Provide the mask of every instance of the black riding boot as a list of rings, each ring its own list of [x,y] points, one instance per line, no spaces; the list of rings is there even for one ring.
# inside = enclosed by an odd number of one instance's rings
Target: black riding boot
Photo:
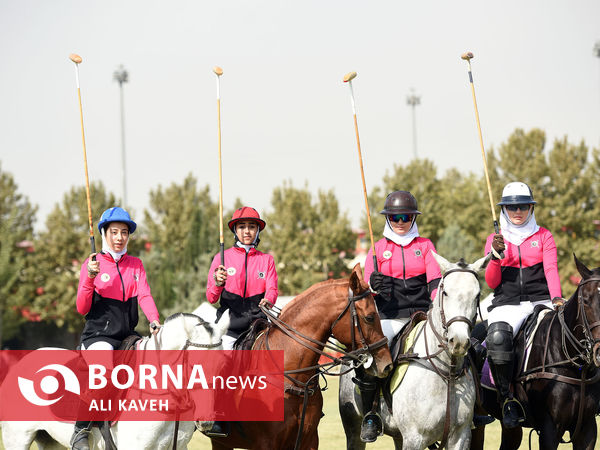
[[[210,430],[205,431],[205,434],[212,437],[228,437],[230,430],[230,423],[227,421],[215,421],[212,426]]]
[[[507,322],[495,322],[490,325],[486,341],[488,352],[488,360],[493,378],[501,400],[503,417],[502,422],[506,428],[517,428],[525,420],[523,408],[519,402],[514,398],[510,389],[513,374],[514,362],[512,327]]]
[[[360,439],[364,442],[375,442],[378,436],[382,435],[383,429],[383,425],[380,417],[377,412],[379,389],[378,378],[367,374],[360,368],[355,369],[356,376],[351,379],[360,388],[363,417],[361,428]]]
[[[70,440],[70,445],[72,450],[90,450],[89,443],[89,437],[91,429],[91,421],[76,421],[73,434]]]

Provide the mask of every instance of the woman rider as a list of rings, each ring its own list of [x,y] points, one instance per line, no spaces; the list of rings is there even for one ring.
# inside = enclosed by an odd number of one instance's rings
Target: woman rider
[[[209,270],[206,299],[211,303],[221,302],[217,312],[217,321],[225,311],[229,309],[230,323],[227,333],[222,337],[224,350],[232,350],[236,339],[249,328],[253,321],[259,318],[267,318],[258,306],[270,307],[275,304],[278,294],[278,278],[273,257],[256,249],[259,243],[259,235],[266,225],[256,210],[250,207],[242,207],[235,211],[228,225],[234,236],[235,241],[234,246],[224,251],[226,265],[221,265],[220,254],[215,255]],[[207,434],[211,436],[226,436],[228,432],[228,423],[217,420]]]
[[[511,393],[511,383],[514,365],[513,340],[526,318],[533,310],[536,305],[555,306],[562,304],[560,280],[557,265],[557,252],[555,242],[550,231],[537,225],[534,212],[535,202],[531,190],[527,184],[520,182],[511,182],[504,187],[501,200],[498,204],[501,208],[500,222],[502,234],[492,234],[488,236],[485,248],[486,253],[492,251],[492,260],[486,268],[485,279],[490,288],[494,289],[494,298],[488,310],[488,333],[486,339],[488,362],[501,399],[504,426],[508,428],[516,427],[525,420],[523,408]]]
[[[85,316],[86,321],[81,338],[81,350],[115,350],[126,337],[134,334],[138,322],[138,303],[149,322],[152,334],[158,332],[160,326],[159,315],[146,278],[146,274],[141,260],[127,254],[127,244],[130,236],[135,230],[137,225],[126,211],[119,207],[111,207],[103,213],[98,224],[102,239],[102,251],[98,254],[92,253],[82,265],[76,303],[78,312]],[[77,421],[71,441],[72,449],[89,450],[90,421]]]
[[[395,191],[388,195],[384,204],[384,208],[380,213],[387,217],[382,239],[375,243],[375,252],[377,260],[377,270],[373,265],[372,250],[368,252],[365,267],[365,278],[376,292],[375,299],[381,320],[382,329],[389,343],[409,320],[412,314],[418,311],[427,311],[431,305],[431,301],[435,296],[441,275],[439,266],[430,253],[436,249],[429,239],[420,237],[415,217],[421,213],[418,209],[416,198],[409,191]],[[372,406],[379,390],[375,378],[357,371],[358,384],[361,390],[364,417],[361,428],[361,439],[365,442],[374,442],[382,431],[382,422]]]

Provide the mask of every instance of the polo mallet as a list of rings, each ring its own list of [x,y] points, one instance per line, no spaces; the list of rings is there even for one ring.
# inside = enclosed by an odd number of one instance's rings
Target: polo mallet
[[[490,204],[493,220],[494,229],[496,234],[499,234],[499,227],[494,206],[492,191],[489,177],[483,141],[478,110],[473,79],[471,65],[471,59],[475,57],[472,52],[466,52],[461,55],[461,59],[467,61],[468,67],[469,83],[470,83],[473,101],[480,144],[482,157]],[[504,258],[504,254],[499,254],[500,258]]]
[[[372,255],[373,256],[374,270],[377,271],[378,269],[377,259],[374,247],[374,243],[371,219],[368,201],[366,185],[364,173],[361,148],[358,127],[356,109],[354,95],[352,85],[352,80],[357,76],[357,72],[350,72],[343,77],[343,82],[348,83],[349,87],[354,121],[355,132],[357,144],[359,161],[362,180],[363,190],[370,238]]]
[[[86,188],[86,192],[88,213],[89,231],[90,237],[91,253],[96,253],[95,243],[93,229],[93,225],[91,204],[88,171],[86,147],[84,128],[81,94],[80,88],[78,67],[82,60],[80,56],[76,54],[70,54],[69,57],[72,62],[75,63],[76,83],[79,103],[79,107],[82,139]],[[95,257],[92,258],[95,262]]]
[[[221,134],[220,100],[220,77],[223,73],[223,69],[218,66],[216,66],[212,69],[216,76],[217,96],[218,127],[218,154],[219,176],[219,214],[220,236],[220,253],[221,265],[225,265],[224,256],[224,243],[223,220],[223,203],[222,180]]]

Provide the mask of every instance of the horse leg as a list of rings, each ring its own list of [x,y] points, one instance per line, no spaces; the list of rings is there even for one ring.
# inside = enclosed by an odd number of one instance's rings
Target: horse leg
[[[595,416],[590,416],[592,417],[585,420],[578,435],[573,441],[573,449],[590,450],[594,449],[597,438],[597,428],[595,422]]]
[[[339,410],[346,438],[346,442],[347,450],[365,450],[366,444],[360,440],[360,433],[362,418],[361,414],[356,402],[354,391],[354,384],[351,380],[351,375],[347,374],[340,377],[339,392]]]
[[[511,428],[507,428],[502,425],[501,442],[500,450],[518,450],[520,446],[522,439],[522,433],[523,435],[522,427]],[[546,447],[539,447],[542,448]]]
[[[475,428],[471,430],[471,443],[470,450],[483,450],[484,448],[485,430],[485,426],[481,426]]]

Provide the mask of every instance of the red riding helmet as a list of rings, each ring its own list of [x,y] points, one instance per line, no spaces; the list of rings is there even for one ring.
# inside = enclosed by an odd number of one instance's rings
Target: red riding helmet
[[[245,206],[236,210],[233,214],[232,219],[228,223],[230,230],[235,233],[235,224],[240,221],[245,220],[251,220],[257,222],[260,232],[265,228],[266,224],[260,217],[259,213],[255,209],[250,207]]]

